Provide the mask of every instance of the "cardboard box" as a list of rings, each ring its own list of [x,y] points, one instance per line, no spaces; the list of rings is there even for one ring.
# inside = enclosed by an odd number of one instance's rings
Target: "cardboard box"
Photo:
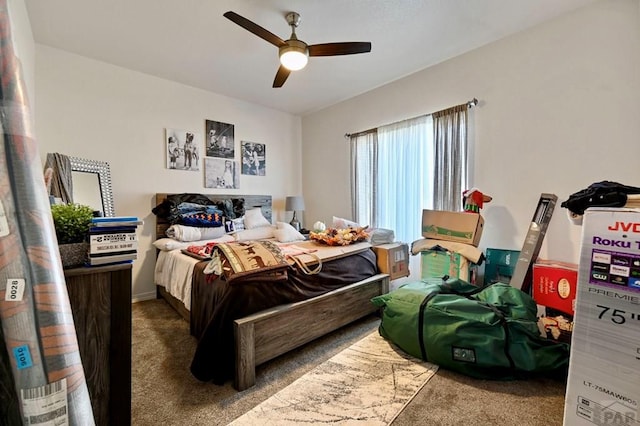
[[[572,263],[558,262],[550,260],[538,260],[533,266],[533,298],[538,304],[555,309],[571,316],[575,315],[575,305],[577,286],[578,265]]]
[[[491,248],[485,249],[484,283],[488,284],[496,282],[509,283],[511,278],[513,275],[520,251]]]
[[[389,274],[391,280],[397,279],[403,277],[409,276],[409,256],[408,245],[403,243],[390,243],[374,246],[372,247],[377,257],[377,265],[381,273]]]
[[[610,424],[639,425],[640,418],[640,210],[617,208],[588,208],[583,216],[581,252],[578,273],[578,285],[564,413],[564,425],[587,426]]]
[[[484,224],[484,220],[481,215],[475,213],[443,211],[427,210],[423,210],[422,223],[422,235],[426,238],[437,239],[469,244],[477,247],[480,241]]]
[[[476,284],[477,272],[477,265],[469,261],[459,254],[447,251],[437,250],[427,250],[421,252],[421,279],[436,277],[441,278],[446,275],[452,278],[459,278],[472,284]]]

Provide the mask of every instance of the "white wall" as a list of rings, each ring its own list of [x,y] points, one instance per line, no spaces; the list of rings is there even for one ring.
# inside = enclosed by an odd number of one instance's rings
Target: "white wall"
[[[273,196],[275,220],[284,220],[284,198],[288,195],[301,193],[301,121],[299,117],[128,70],[41,45],[36,45],[36,89],[37,93],[36,136],[43,162],[47,152],[57,152],[78,157],[109,162],[110,166],[117,215],[135,215],[145,220],[138,234],[140,239],[138,257],[133,266],[133,299],[155,297],[153,274],[155,251],[151,245],[156,217],[150,211],[155,206],[154,194],[158,192],[176,192],[250,194],[268,194]],[[234,124],[236,159],[240,156],[240,140],[246,140],[266,144],[267,165],[266,176],[240,176],[240,189],[218,190],[204,188],[204,173],[166,169],[164,129],[171,127],[205,133],[205,119]]]
[[[601,180],[609,180],[640,187],[639,159],[640,155],[640,15],[639,0],[603,0],[552,21],[483,47],[357,97],[303,118],[303,184],[306,208],[305,223],[331,220],[332,215],[351,217],[349,178],[349,145],[344,135],[457,105],[476,97],[481,103],[471,111],[475,116],[474,175],[471,184],[492,196],[494,200],[482,210],[486,225],[480,246],[520,250],[541,193],[555,193],[559,200],[540,254],[542,258],[578,262],[581,228],[570,223],[560,203],[573,193]]]

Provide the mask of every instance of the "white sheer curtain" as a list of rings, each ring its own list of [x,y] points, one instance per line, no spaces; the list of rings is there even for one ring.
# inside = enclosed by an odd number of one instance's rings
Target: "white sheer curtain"
[[[378,172],[376,178],[378,191],[374,200],[378,213],[377,227],[393,229],[398,241],[412,242],[421,236],[422,208],[430,208],[433,204],[433,130],[432,116],[428,115],[378,128]]]
[[[353,218],[359,224],[395,230],[396,240],[409,243],[421,238],[422,209],[462,211],[462,191],[468,189],[467,104],[430,114],[380,127],[375,131],[351,136],[352,188]]]

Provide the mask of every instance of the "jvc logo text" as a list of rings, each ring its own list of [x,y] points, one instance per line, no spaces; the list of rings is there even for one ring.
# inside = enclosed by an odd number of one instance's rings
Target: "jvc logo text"
[[[615,222],[615,224],[608,227],[609,230],[614,231],[632,232],[636,233],[640,233],[640,223],[635,223]]]

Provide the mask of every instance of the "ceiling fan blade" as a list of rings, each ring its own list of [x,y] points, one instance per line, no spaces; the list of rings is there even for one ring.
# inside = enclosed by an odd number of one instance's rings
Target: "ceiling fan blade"
[[[240,26],[261,38],[274,45],[279,47],[285,44],[285,41],[276,35],[249,20],[234,12],[230,11],[224,13],[223,16]]]
[[[340,42],[338,43],[330,43],[309,45],[308,48],[309,52],[309,56],[328,56],[345,55],[371,52],[371,42]]]
[[[290,74],[291,72],[290,70],[281,65],[280,66],[276,74],[273,84],[272,88],[277,88],[282,87],[285,82]]]

